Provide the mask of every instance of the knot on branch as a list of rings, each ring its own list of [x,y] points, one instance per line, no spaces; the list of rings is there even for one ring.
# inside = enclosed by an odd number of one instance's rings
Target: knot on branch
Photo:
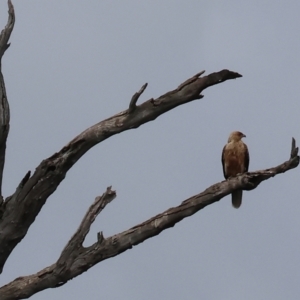
[[[273,177],[277,174],[270,172],[268,173],[263,173],[265,174],[259,173],[247,173],[241,178],[243,189],[249,191],[254,189],[263,181],[271,177]]]

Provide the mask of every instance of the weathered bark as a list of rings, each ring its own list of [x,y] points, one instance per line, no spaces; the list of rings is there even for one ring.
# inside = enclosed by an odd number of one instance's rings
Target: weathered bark
[[[1,63],[3,55],[10,45],[8,42],[9,39],[14,26],[15,20],[14,9],[12,4],[10,0],[8,2],[9,12],[8,10],[9,16],[8,21],[6,27],[2,31],[0,35],[0,220],[1,218],[3,201],[2,190],[2,185],[3,173],[5,158],[6,142],[9,130],[10,113],[9,108],[6,92],[4,80],[2,72],[2,65]]]
[[[274,168],[247,173],[245,173],[213,185],[201,193],[191,197],[180,204],[179,206],[171,208],[162,213],[155,216],[146,221],[123,232],[107,238],[104,238],[102,233],[99,233],[97,240],[94,244],[88,247],[83,247],[82,245],[91,225],[97,216],[116,195],[114,191],[109,187],[101,197],[97,197],[95,201],[86,214],[79,228],[70,240],[60,256],[57,262],[33,275],[18,278],[0,289],[1,300],[23,299],[28,298],[34,294],[44,289],[58,287],[64,284],[69,280],[81,274],[98,263],[104,260],[115,256],[152,237],[157,235],[164,230],[173,226],[183,219],[192,215],[207,206],[221,199],[227,195],[238,189],[249,190],[254,189],[263,181],[297,167],[299,163],[298,149],[295,144],[295,140],[293,139],[290,159]]]

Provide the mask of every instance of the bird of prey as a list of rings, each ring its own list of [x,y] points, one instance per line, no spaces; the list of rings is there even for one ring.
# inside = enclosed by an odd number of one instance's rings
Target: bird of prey
[[[229,135],[228,142],[224,147],[222,153],[222,159],[223,171],[225,179],[236,176],[237,174],[247,172],[249,164],[249,154],[247,146],[242,140],[242,138],[247,136],[238,131],[234,131]],[[233,207],[238,208],[241,206],[242,200],[242,196],[243,190],[237,190],[232,193],[232,203]]]

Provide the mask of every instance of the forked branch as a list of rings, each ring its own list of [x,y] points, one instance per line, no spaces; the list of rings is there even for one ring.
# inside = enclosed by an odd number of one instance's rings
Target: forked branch
[[[59,267],[68,269],[74,262],[74,260],[78,257],[79,253],[83,251],[83,243],[89,231],[92,224],[98,215],[106,206],[109,203],[116,197],[116,192],[110,189],[112,187],[108,187],[105,193],[101,196],[96,197],[95,201],[90,207],[83,219],[78,229],[66,246],[62,252],[60,257],[57,262],[57,264]],[[99,233],[98,236],[98,243],[102,242],[103,235]]]

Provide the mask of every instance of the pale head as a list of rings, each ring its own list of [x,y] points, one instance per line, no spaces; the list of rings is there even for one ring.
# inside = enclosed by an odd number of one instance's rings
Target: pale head
[[[234,131],[229,135],[228,142],[235,141],[236,141],[236,142],[241,140],[244,136],[245,137],[247,136],[241,132],[237,131]]]

